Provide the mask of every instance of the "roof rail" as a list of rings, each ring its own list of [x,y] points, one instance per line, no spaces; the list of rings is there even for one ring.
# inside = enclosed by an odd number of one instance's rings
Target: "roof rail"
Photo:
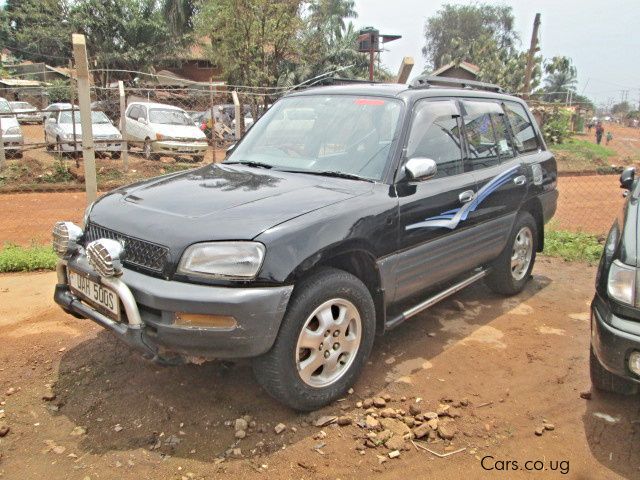
[[[420,75],[413,80],[410,85],[411,88],[429,88],[433,86],[453,86],[461,88],[470,89],[484,90],[502,93],[503,91],[501,87],[497,85],[483,82],[461,79],[455,78],[424,75]]]

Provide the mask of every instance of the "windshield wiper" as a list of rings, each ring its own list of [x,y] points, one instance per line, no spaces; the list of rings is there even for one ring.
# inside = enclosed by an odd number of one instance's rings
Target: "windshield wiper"
[[[229,162],[222,162],[227,165],[232,164],[239,164],[257,168],[272,169],[273,167],[274,166],[268,164],[259,162],[251,161],[233,161]]]
[[[375,181],[371,179],[353,174],[344,172],[336,171],[319,171],[297,170],[282,170],[284,171],[296,173],[301,173],[313,175],[341,178],[370,182],[371,183],[375,183]]]

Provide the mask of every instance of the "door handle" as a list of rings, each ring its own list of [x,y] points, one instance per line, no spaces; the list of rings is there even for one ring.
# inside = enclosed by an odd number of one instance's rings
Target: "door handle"
[[[514,180],[513,180],[516,185],[521,186],[525,185],[526,183],[526,177],[525,175],[522,175],[515,177]]]
[[[474,199],[475,197],[475,192],[472,190],[468,190],[459,194],[459,201],[462,203],[467,203]]]

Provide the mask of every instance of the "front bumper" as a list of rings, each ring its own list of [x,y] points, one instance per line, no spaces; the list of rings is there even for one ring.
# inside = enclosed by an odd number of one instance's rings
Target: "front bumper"
[[[112,331],[118,338],[147,356],[158,358],[179,358],[183,360],[225,358],[244,358],[257,356],[268,351],[274,343],[292,291],[294,286],[254,288],[233,288],[192,284],[163,280],[126,269],[121,277],[101,277],[91,269],[84,255],[79,255],[68,261],[60,261],[57,268],[58,276],[54,299],[65,311],[81,318],[87,318]],[[68,266],[85,273],[93,280],[117,292],[124,308],[123,321],[119,322],[112,320],[79,300],[69,289],[66,272]],[[176,312],[232,316],[237,322],[233,328],[193,327],[175,325]]]
[[[178,141],[160,140],[152,142],[152,152],[165,155],[204,155],[208,147],[208,143],[205,141],[195,141],[191,142],[183,141]]]
[[[39,114],[35,113],[33,114],[17,114],[17,119],[19,123],[42,123],[43,121],[43,116]]]
[[[121,139],[105,140],[96,139],[94,143],[94,151],[99,152],[120,152],[122,149]],[[62,140],[61,147],[64,152],[76,152],[74,151],[82,152],[82,142],[78,141],[77,142]]]
[[[13,135],[3,135],[2,139],[3,139],[4,146],[5,150],[20,150],[24,143],[23,134],[15,134]]]
[[[631,372],[628,366],[629,355],[634,351],[640,351],[640,323],[619,317],[612,313],[606,300],[596,294],[591,305],[591,346],[600,364],[608,371],[618,376],[640,383],[640,377]]]

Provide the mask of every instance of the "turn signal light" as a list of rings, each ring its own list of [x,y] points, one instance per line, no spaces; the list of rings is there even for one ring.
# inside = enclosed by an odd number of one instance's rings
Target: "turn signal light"
[[[194,327],[203,327],[227,329],[234,328],[237,324],[235,318],[231,316],[186,313],[178,312],[175,317],[175,325],[179,326]]]

